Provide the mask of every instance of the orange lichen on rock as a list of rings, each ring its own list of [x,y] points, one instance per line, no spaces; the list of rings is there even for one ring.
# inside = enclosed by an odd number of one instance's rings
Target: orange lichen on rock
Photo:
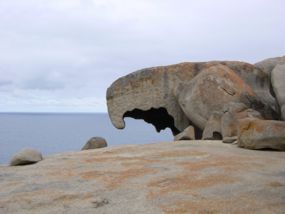
[[[159,197],[166,194],[176,192],[187,194],[189,193],[191,194],[195,189],[206,188],[219,185],[223,185],[231,183],[233,183],[237,180],[227,175],[217,174],[211,175],[204,177],[195,176],[194,177],[192,173],[182,173],[173,177],[166,177],[158,179],[149,183],[149,187],[155,188],[155,190],[150,192],[150,196],[153,197]]]
[[[146,176],[144,175],[155,173],[155,170],[145,167],[137,167],[139,168],[124,169],[117,171],[90,171],[82,173],[81,176],[84,180],[94,180],[98,181],[102,183],[108,188],[117,188],[121,185],[126,182],[130,182],[130,180],[139,177]]]

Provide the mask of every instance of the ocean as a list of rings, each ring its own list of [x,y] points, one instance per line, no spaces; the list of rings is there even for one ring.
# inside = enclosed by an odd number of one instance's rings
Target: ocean
[[[33,148],[42,152],[43,156],[56,153],[60,153],[68,151],[80,151],[83,146],[91,137],[98,136],[105,138],[109,146],[114,146],[126,144],[143,144],[167,141],[172,141],[173,139],[170,129],[167,129],[158,134],[152,125],[147,123],[142,120],[135,120],[131,118],[125,118],[126,125],[125,129],[121,130],[116,129],[111,123],[108,114],[98,113],[0,113],[0,165],[7,164],[13,155],[23,148]]]

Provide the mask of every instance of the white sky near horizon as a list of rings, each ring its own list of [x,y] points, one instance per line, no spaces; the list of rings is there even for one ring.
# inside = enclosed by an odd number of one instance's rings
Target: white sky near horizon
[[[190,0],[53,0],[0,0],[0,112],[107,112],[105,96],[107,87],[118,78],[129,73],[142,68],[160,65],[165,65],[188,61],[229,60],[239,60],[253,63],[267,58],[285,55],[285,15],[284,11],[285,5],[285,0],[202,0],[196,1]]]

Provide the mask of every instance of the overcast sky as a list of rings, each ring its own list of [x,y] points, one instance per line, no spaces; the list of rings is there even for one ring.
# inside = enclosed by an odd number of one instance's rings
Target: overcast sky
[[[269,57],[285,55],[285,17],[284,12],[285,0],[152,0],[0,0],[0,112],[6,111],[67,112],[106,112],[105,92],[108,86],[116,79],[133,71],[146,67],[171,64],[186,61],[229,60],[241,60],[253,63]]]

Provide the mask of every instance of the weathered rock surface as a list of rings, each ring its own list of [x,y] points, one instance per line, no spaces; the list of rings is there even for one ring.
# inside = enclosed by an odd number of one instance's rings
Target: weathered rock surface
[[[107,143],[105,139],[101,137],[91,137],[93,138],[89,139],[87,143],[83,146],[81,150],[84,150],[95,149],[107,147]]]
[[[181,109],[173,93],[174,88],[182,81],[189,81],[195,76],[198,71],[193,63],[182,63],[176,65],[156,67],[141,70],[130,74],[115,81],[107,90],[107,101],[109,116],[114,126],[121,129],[125,127],[123,117],[132,117],[136,119],[143,119],[147,122],[152,123],[155,127],[157,131],[170,127],[175,136],[190,125],[187,118]]]
[[[193,126],[189,126],[185,129],[184,130],[184,131],[175,136],[174,139],[175,141],[184,140],[195,140],[195,133],[194,128]]]
[[[256,63],[255,62],[255,66],[259,68],[264,71],[270,76],[271,71],[273,70],[276,65],[281,64],[285,64],[285,56],[280,57],[270,58],[269,58]]]
[[[123,117],[132,117],[136,119],[144,119],[145,121],[154,125],[158,131],[169,127],[172,131],[175,136],[190,125],[194,126],[196,136],[202,137],[202,132],[205,127],[208,120],[214,111],[221,111],[223,105],[229,102],[239,102],[243,103],[249,108],[255,109],[268,119],[272,119],[278,110],[276,101],[270,93],[270,80],[267,74],[263,71],[248,63],[227,61],[221,62],[216,61],[203,63],[183,63],[174,65],[157,67],[145,69],[132,73],[115,81],[107,90],[107,101],[109,116],[114,126],[118,128],[125,128]]]
[[[33,164],[38,162],[42,160],[43,159],[42,154],[38,151],[34,149],[24,149],[22,150],[12,157],[11,162],[10,160],[10,165],[13,166],[24,165]]]
[[[47,157],[37,164],[20,167],[14,167],[0,166],[0,213],[19,214],[46,214],[63,213],[76,214],[80,213],[89,214],[97,213],[102,214],[125,214],[142,213],[146,214],[171,213],[179,214],[184,213],[217,213],[221,214],[236,213],[248,213],[255,214],[266,213],[283,214],[285,209],[285,153],[281,152],[247,150],[238,148],[232,145],[223,144],[219,141],[181,141],[177,143],[165,143],[107,148],[55,155]]]
[[[239,122],[239,120],[247,118],[254,118],[263,119],[260,113],[252,109],[249,109],[245,104],[241,103],[235,103],[231,102],[233,103],[229,103],[224,106],[223,114],[221,118],[221,131],[223,138],[224,142],[228,143],[232,140],[237,138],[238,134]]]
[[[241,103],[230,103],[225,106],[223,111],[224,113],[221,118],[221,129],[223,137],[223,138],[227,138],[237,136],[238,134],[238,119],[240,119],[240,113],[246,110],[247,108],[245,104]],[[244,115],[241,116],[244,117]]]
[[[275,66],[271,73],[271,78],[273,89],[275,93],[278,103],[280,107],[281,115],[283,120],[285,120],[285,56],[284,59],[284,64]]]
[[[251,149],[272,149],[276,150],[285,151],[285,122],[282,121],[264,120],[250,118],[239,120],[239,124],[238,145],[241,147]]]
[[[231,102],[242,103],[249,108],[255,103],[263,103],[261,98],[258,97],[251,86],[246,83],[240,76],[235,73],[235,71],[228,67],[223,65],[215,65],[203,70],[191,81],[189,83],[181,84],[178,90],[179,92],[177,95],[178,101],[186,116],[197,126],[201,129],[204,129],[206,124],[213,112],[220,111],[224,108],[224,106]],[[262,111],[266,111],[266,108],[258,110]],[[265,102],[263,105],[267,105]]]

